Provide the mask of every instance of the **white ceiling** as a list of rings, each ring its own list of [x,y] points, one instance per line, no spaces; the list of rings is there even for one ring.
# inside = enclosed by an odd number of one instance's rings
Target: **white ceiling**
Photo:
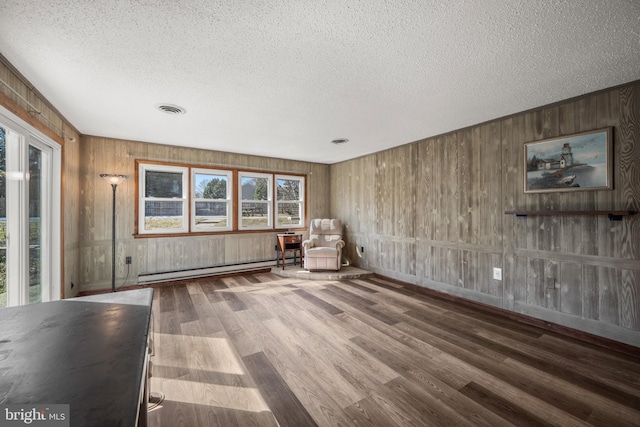
[[[296,0],[197,0],[175,1],[151,0],[0,0],[0,52],[84,134],[326,163],[338,162],[568,98],[640,79],[640,1],[636,0]],[[173,117],[154,108],[162,102],[185,107],[187,114]],[[333,145],[331,139],[349,138],[348,144]]]

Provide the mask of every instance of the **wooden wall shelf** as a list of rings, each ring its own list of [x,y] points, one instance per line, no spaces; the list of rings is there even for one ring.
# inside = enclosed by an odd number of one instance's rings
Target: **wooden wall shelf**
[[[595,211],[578,211],[546,210],[539,210],[537,211],[505,211],[504,214],[514,215],[515,217],[524,218],[528,216],[608,216],[609,219],[613,221],[621,221],[623,217],[635,215],[638,212],[634,211],[608,210]]]

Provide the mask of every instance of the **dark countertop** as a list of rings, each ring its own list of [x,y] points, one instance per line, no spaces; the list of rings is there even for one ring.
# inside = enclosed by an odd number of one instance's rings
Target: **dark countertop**
[[[138,405],[145,366],[153,291],[151,288],[0,309],[0,403],[70,404],[71,426],[89,427],[94,426],[134,426],[138,412]]]

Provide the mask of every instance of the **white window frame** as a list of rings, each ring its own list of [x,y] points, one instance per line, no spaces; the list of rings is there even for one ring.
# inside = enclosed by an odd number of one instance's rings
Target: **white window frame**
[[[258,230],[273,229],[273,185],[274,181],[273,174],[253,172],[239,171],[238,174],[237,186],[238,202],[238,230]],[[256,201],[252,199],[244,200],[242,196],[242,184],[243,178],[265,178],[268,180],[267,191],[267,200],[263,201]],[[243,202],[265,204],[267,208],[267,225],[263,226],[245,226],[243,223]]]
[[[233,229],[233,171],[228,170],[201,168],[191,168],[191,232],[216,232],[229,231]],[[199,227],[196,223],[196,202],[225,202],[227,207],[226,214],[227,227]],[[226,195],[226,199],[218,199],[196,198],[196,174],[200,174],[225,176],[227,182]]]
[[[61,209],[62,147],[38,130],[0,105],[0,123],[7,131],[7,226],[10,222],[14,225],[7,231],[7,306],[25,305],[29,303],[29,184],[29,147],[33,146],[42,152],[43,157],[41,174],[42,178],[41,222],[41,302],[47,302],[61,299],[62,293]]]
[[[138,183],[139,187],[138,226],[137,234],[169,234],[188,233],[190,220],[189,203],[189,167],[148,163],[140,162],[139,167]],[[174,202],[181,201],[183,214],[180,228],[156,229],[151,229],[147,230],[145,227],[146,209],[146,201],[169,201]],[[182,173],[182,198],[167,198],[145,197],[146,191],[146,171],[157,172]]]
[[[275,214],[274,212],[276,228],[290,228],[303,227],[306,222],[305,215],[305,177],[297,175],[284,175],[276,174],[274,178],[274,184],[276,189],[275,203]],[[277,190],[278,180],[291,180],[300,182],[299,199],[297,200],[278,200],[277,195]],[[291,204],[293,203],[298,203],[300,215],[299,222],[296,224],[280,224],[278,213],[279,211],[279,204]]]

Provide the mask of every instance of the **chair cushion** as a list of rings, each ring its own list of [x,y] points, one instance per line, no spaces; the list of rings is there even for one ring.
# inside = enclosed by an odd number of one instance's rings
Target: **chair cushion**
[[[337,257],[337,249],[330,247],[313,247],[315,248],[308,249],[305,254],[306,257]]]

